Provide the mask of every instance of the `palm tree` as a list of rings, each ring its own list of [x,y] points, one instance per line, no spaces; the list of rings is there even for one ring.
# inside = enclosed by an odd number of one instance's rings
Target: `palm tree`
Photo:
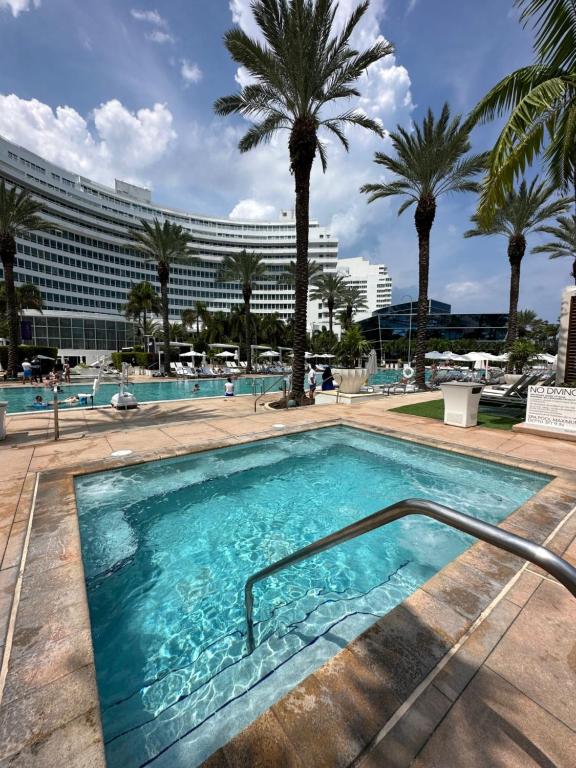
[[[526,236],[534,231],[548,219],[566,210],[570,201],[564,198],[552,200],[556,190],[554,186],[540,181],[536,178],[528,185],[524,179],[517,190],[512,189],[506,193],[503,203],[497,207],[487,224],[477,214],[471,218],[476,227],[464,233],[464,237],[500,235],[506,237],[508,245],[507,254],[511,269],[509,299],[509,313],[507,347],[511,347],[518,337],[517,318],[520,283],[521,264],[526,251]]]
[[[42,312],[44,306],[42,294],[40,290],[36,285],[30,283],[26,283],[15,288],[17,305],[17,309],[20,319],[22,318],[22,313],[24,309],[31,309]],[[7,315],[7,310],[6,287],[6,282],[0,282],[0,315]]]
[[[286,325],[278,313],[271,313],[260,316],[260,327],[261,341],[266,344],[276,347],[280,344],[285,341],[286,331]]]
[[[574,0],[515,0],[515,5],[522,9],[521,20],[526,24],[531,22],[536,29],[535,47],[536,63],[521,68],[504,78],[483,98],[473,111],[470,118],[472,122],[484,122],[508,113],[508,118],[490,155],[489,168],[480,203],[479,214],[483,220],[491,216],[497,205],[502,204],[515,179],[520,176],[537,155],[543,151],[550,182],[565,190],[576,184],[576,15]]]
[[[171,266],[176,263],[186,263],[190,261],[191,251],[188,244],[189,236],[181,226],[167,221],[162,224],[155,218],[152,224],[143,219],[141,221],[142,230],[133,232],[133,238],[138,249],[146,260],[155,262],[161,290],[161,304],[164,356],[164,369],[167,374],[170,370],[170,335],[168,286]]]
[[[277,280],[278,284],[291,286],[296,284],[297,270],[297,265],[295,261],[291,261],[284,272],[280,274]],[[322,266],[317,263],[316,261],[308,259],[308,267],[307,274],[308,284],[312,284],[323,271]]]
[[[49,224],[40,218],[41,205],[33,199],[27,190],[19,190],[14,186],[8,189],[3,179],[0,183],[0,258],[4,273],[6,304],[6,312],[8,323],[8,349],[7,370],[9,376],[16,377],[19,336],[19,326],[18,303],[16,291],[14,270],[17,250],[16,240],[18,236],[30,231],[46,230],[50,228]]]
[[[382,127],[362,112],[348,109],[335,116],[333,102],[360,95],[355,84],[371,65],[393,52],[393,46],[381,39],[366,50],[358,52],[350,44],[351,35],[369,7],[369,0],[359,3],[338,33],[334,32],[334,21],[337,5],[334,0],[253,0],[251,6],[255,21],[266,41],[261,45],[237,27],[225,35],[225,44],[233,59],[247,70],[255,81],[241,89],[239,93],[216,100],[215,109],[219,115],[239,114],[257,120],[240,141],[239,150],[245,152],[269,140],[281,128],[289,131],[288,145],[291,171],[295,175],[296,267],[292,398],[299,403],[304,393],[304,382],[308,285],[307,275],[308,258],[310,173],[317,152],[324,170],[327,162],[326,148],[318,136],[320,128],[328,129],[348,150],[349,144],[344,132],[347,125],[358,125],[383,136]],[[324,107],[330,107],[330,116],[323,117]]]
[[[345,367],[354,367],[359,359],[371,349],[370,344],[362,335],[361,331],[357,325],[353,325],[349,330],[344,333],[336,348],[337,356]]]
[[[329,331],[333,333],[333,320],[334,310],[343,305],[346,285],[344,276],[333,273],[323,273],[316,279],[310,298],[321,302],[327,306],[328,311]]]
[[[200,335],[200,323],[201,321],[204,327],[208,325],[210,314],[207,304],[201,300],[196,300],[193,305],[193,307],[182,311],[181,314],[182,323],[187,327],[192,327],[195,323],[196,327],[196,334]]]
[[[445,103],[438,121],[429,109],[421,127],[417,125],[409,132],[400,126],[389,135],[397,157],[377,152],[374,161],[398,177],[388,183],[364,185],[360,191],[369,194],[368,202],[393,196],[401,196],[406,198],[398,210],[399,215],[412,205],[416,205],[414,219],[418,237],[419,251],[419,288],[416,341],[416,383],[421,387],[425,387],[425,361],[428,308],[428,293],[430,246],[430,235],[435,217],[438,197],[446,193],[478,191],[480,185],[472,179],[485,169],[487,154],[468,155],[470,148],[469,133],[471,128],[457,116],[451,119],[449,107]]]
[[[135,320],[141,328],[147,325],[147,317],[148,313],[157,314],[161,313],[161,300],[151,283],[147,281],[143,281],[132,286],[127,297],[127,302],[124,307],[124,313],[127,319]]]
[[[573,259],[571,274],[576,284],[576,216],[557,216],[555,226],[541,226],[537,231],[545,233],[551,236],[554,240],[541,246],[537,246],[532,249],[532,253],[544,253],[548,254],[550,259],[562,257],[568,257]]]
[[[518,338],[524,338],[536,326],[543,322],[539,317],[535,311],[528,309],[523,310],[518,310],[517,315],[517,320]]]
[[[342,295],[344,311],[342,312],[344,321],[343,326],[348,330],[352,324],[354,314],[360,311],[368,309],[368,306],[365,295],[357,286],[346,286]]]
[[[251,337],[250,304],[255,283],[262,282],[266,276],[266,266],[263,260],[255,253],[248,253],[245,249],[234,255],[226,255],[222,263],[218,281],[225,283],[240,282],[244,304],[245,326],[245,335],[248,373],[252,370],[251,361]]]

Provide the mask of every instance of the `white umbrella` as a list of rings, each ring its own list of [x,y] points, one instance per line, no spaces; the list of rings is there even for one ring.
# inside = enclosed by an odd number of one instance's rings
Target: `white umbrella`
[[[332,359],[336,356],[335,355],[327,353],[325,354],[318,355],[318,357],[325,359]]]
[[[549,354],[547,353],[542,353],[538,355],[537,355],[535,359],[539,361],[542,361],[548,363],[553,364],[557,362],[557,357]]]
[[[226,350],[215,355],[216,357],[229,358],[233,358],[235,354]]]
[[[431,351],[433,352],[426,353],[425,357],[427,358],[425,359],[438,360],[442,360],[446,359],[444,355],[444,353],[441,353],[437,351]]]
[[[260,357],[265,358],[270,358],[279,357],[279,352],[274,351],[272,350],[268,350],[260,355]]]
[[[305,352],[305,358],[307,359],[312,358],[317,356],[312,353],[308,352]]]
[[[372,349],[369,354],[366,369],[369,375],[376,374],[378,369],[377,360],[377,354],[375,349]]]
[[[182,358],[202,357],[202,353],[197,351],[191,350],[189,352],[183,353],[178,356]]]

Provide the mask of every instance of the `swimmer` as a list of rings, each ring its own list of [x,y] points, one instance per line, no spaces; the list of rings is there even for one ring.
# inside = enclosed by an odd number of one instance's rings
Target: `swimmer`
[[[70,396],[62,401],[63,403],[68,404],[75,404],[79,402],[79,397],[75,396]]]
[[[200,387],[198,383],[196,383],[193,388],[193,393],[201,392],[200,391]]]

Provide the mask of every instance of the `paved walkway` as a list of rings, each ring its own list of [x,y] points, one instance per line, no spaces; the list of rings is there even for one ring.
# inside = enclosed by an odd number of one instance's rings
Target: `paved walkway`
[[[465,639],[459,650],[410,704],[402,716],[392,715],[366,750],[346,763],[360,768],[409,766],[508,768],[535,766],[573,768],[576,742],[576,603],[560,585],[529,568]],[[145,405],[136,412],[118,413],[106,408],[62,413],[60,442],[51,441],[52,419],[51,414],[28,414],[8,418],[8,440],[0,446],[0,653],[6,637],[37,472],[101,461],[120,449],[133,451],[137,458],[153,457],[170,450],[207,448],[228,438],[243,438],[282,431],[276,425],[283,424],[288,428],[312,426],[320,421],[343,419],[349,423],[401,433],[404,438],[432,440],[449,449],[460,449],[519,464],[529,461],[576,472],[576,444],[524,434],[476,428],[464,430],[427,419],[389,412],[392,407],[438,396],[433,394],[392,397],[348,406],[334,405],[278,412],[254,408],[254,398],[213,399]],[[287,752],[295,762],[279,762],[277,749],[262,749],[245,763],[247,743],[227,749],[212,764],[230,766],[314,765],[300,742]],[[571,517],[549,545],[576,565],[576,515]],[[4,750],[0,748],[0,766],[52,766],[33,749],[2,761]],[[562,504],[572,506],[576,501],[572,496]],[[290,739],[279,725],[283,739]]]

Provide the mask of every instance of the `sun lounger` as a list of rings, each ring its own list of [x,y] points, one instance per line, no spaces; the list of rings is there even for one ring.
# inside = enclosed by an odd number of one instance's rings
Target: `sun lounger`
[[[513,384],[507,387],[490,387],[484,389],[480,398],[480,405],[523,406],[527,400],[528,388],[542,378],[541,372],[530,372],[524,374]]]

